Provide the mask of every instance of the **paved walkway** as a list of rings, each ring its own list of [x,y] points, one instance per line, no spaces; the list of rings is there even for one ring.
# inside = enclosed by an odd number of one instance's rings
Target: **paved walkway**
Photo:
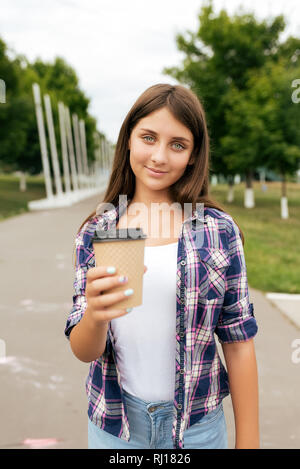
[[[0,243],[2,247],[0,255],[1,285],[0,314],[0,338],[6,342],[6,359],[0,362],[1,397],[0,404],[1,425],[0,430],[0,448],[29,448],[30,439],[54,439],[55,445],[51,448],[87,448],[87,402],[85,392],[85,382],[89,365],[81,362],[75,358],[63,333],[67,316],[72,304],[74,271],[73,266],[73,244],[76,232],[84,218],[92,212],[101,199],[99,195],[68,208],[29,213],[12,218],[0,223]],[[260,291],[250,289],[251,300],[254,304],[259,331],[255,339],[260,385],[261,448],[300,448],[300,364],[291,359],[296,350],[292,345],[298,338],[300,348],[300,329],[292,322]],[[230,448],[234,447],[234,421],[230,396],[223,401],[228,428]],[[54,440],[44,441],[41,447],[45,447]],[[225,364],[222,352],[219,346],[220,354]],[[297,358],[300,362],[300,349]]]

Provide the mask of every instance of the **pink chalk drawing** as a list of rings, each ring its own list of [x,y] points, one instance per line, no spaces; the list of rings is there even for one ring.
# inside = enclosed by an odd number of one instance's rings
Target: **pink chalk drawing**
[[[23,446],[24,445],[28,445],[31,449],[38,449],[44,448],[55,445],[61,440],[55,438],[35,439],[31,438],[27,438],[22,441]]]

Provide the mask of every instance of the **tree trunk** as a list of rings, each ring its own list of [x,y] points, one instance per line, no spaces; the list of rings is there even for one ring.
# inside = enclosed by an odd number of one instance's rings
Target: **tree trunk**
[[[238,184],[236,185],[240,184],[241,180],[241,178],[239,174],[236,174],[234,177],[234,184]]]
[[[218,184],[218,180],[217,175],[212,175],[211,180],[211,184],[212,186],[216,186]]]
[[[265,182],[265,170],[263,169],[262,168],[259,174],[260,178],[261,185],[262,184],[266,183]]]
[[[247,208],[252,208],[255,206],[254,199],[254,193],[252,183],[253,176],[253,172],[252,170],[248,170],[246,173],[246,185],[244,199],[244,206]]]
[[[246,173],[246,188],[252,188],[253,171],[252,170],[248,170]]]
[[[281,188],[282,192],[281,197],[281,218],[283,219],[287,219],[289,218],[288,207],[287,190],[286,177],[284,173],[282,173],[282,183]]]
[[[22,192],[26,191],[27,187],[26,186],[26,173],[22,171],[20,171],[20,184],[19,188],[21,192]]]
[[[227,201],[228,203],[232,203],[234,199],[234,180],[233,176],[230,175],[228,179],[228,190]]]
[[[287,197],[287,190],[286,177],[284,173],[282,173],[282,197]]]

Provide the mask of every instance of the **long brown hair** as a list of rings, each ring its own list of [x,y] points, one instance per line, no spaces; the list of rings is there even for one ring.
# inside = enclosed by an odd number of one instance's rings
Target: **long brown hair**
[[[190,160],[194,163],[187,166],[181,178],[170,187],[170,194],[176,202],[180,203],[184,210],[184,203],[191,203],[193,212],[197,203],[204,203],[205,207],[215,208],[223,212],[228,213],[221,205],[210,197],[209,190],[210,145],[204,109],[198,97],[189,89],[181,85],[157,84],[145,90],[135,102],[125,118],[120,130],[116,146],[110,179],[102,202],[118,206],[120,194],[126,194],[128,199],[132,199],[135,192],[135,176],[130,166],[128,143],[132,131],[140,119],[165,106],[173,115],[179,121],[192,132],[194,139],[194,145]],[[85,223],[96,215],[96,209],[83,221],[78,231],[79,232]],[[244,245],[244,236],[237,223],[241,235],[242,241]]]

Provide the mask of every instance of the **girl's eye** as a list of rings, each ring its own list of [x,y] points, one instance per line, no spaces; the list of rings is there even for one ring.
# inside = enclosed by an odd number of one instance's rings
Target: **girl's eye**
[[[185,148],[180,144],[178,143],[174,143],[174,145],[179,145],[180,148],[177,149],[182,150]]]
[[[177,142],[178,143],[174,143],[174,145],[177,145],[180,146],[175,149],[182,150],[185,148],[185,147],[179,143]],[[154,139],[154,137],[150,136],[145,136],[141,138],[146,139],[150,138],[148,139]],[[150,140],[145,140],[148,141]]]
[[[155,137],[149,136],[144,136],[143,139],[152,138],[153,139]]]

